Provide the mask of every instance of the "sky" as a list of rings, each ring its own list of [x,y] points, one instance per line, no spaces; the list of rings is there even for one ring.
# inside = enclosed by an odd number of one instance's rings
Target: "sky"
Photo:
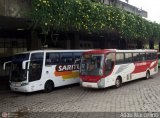
[[[156,22],[160,24],[160,0],[129,0],[129,2],[128,3],[139,8],[144,10],[148,12],[148,18],[147,18],[149,21]],[[124,1],[126,0],[122,0],[120,1]]]

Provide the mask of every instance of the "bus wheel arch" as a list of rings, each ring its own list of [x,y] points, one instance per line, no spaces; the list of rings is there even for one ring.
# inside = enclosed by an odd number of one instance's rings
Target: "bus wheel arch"
[[[120,76],[119,75],[116,79],[115,83],[115,87],[118,88],[122,85],[122,77]]]
[[[146,76],[145,78],[147,81],[150,77],[150,73],[149,68],[146,72]]]
[[[45,93],[49,93],[49,92],[53,91],[54,87],[54,82],[51,80],[47,80],[44,85],[44,91]]]

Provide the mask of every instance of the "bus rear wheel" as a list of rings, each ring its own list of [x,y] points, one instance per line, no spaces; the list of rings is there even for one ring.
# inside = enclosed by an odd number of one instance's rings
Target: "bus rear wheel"
[[[53,90],[54,86],[53,82],[51,81],[47,81],[45,84],[44,88],[44,92],[47,93],[51,92]]]
[[[151,72],[147,71],[145,79],[148,80],[150,77],[150,73]]]
[[[121,83],[121,78],[119,77],[118,76],[115,82],[115,87],[118,88],[121,86],[122,82]]]

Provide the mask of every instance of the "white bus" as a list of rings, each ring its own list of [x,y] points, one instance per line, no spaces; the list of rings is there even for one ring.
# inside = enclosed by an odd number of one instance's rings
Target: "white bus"
[[[4,71],[8,62],[11,66],[10,71],[10,87],[12,91],[27,92],[31,92],[36,91],[43,90],[46,92],[51,92],[55,86],[56,87],[77,83],[79,83],[79,68],[80,60],[82,52],[86,51],[88,50],[36,50],[38,51],[33,51],[20,53],[13,56],[12,60],[4,63]]]
[[[95,50],[84,52],[82,56],[80,70],[80,82],[83,87],[98,88],[103,88],[115,85],[116,88],[120,87],[122,83],[126,82],[145,77],[147,79],[149,79],[151,75],[157,74],[158,70],[158,65],[157,50],[149,50],[151,49],[145,50],[123,50],[109,49],[105,49],[103,50]]]

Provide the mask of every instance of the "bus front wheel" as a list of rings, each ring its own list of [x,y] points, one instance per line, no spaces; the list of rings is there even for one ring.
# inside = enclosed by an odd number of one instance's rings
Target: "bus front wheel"
[[[47,93],[51,92],[53,90],[54,86],[53,82],[51,81],[47,81],[45,84],[44,88],[44,92]]]
[[[121,86],[122,82],[121,83],[121,78],[119,77],[118,76],[115,82],[115,87],[118,88]]]

